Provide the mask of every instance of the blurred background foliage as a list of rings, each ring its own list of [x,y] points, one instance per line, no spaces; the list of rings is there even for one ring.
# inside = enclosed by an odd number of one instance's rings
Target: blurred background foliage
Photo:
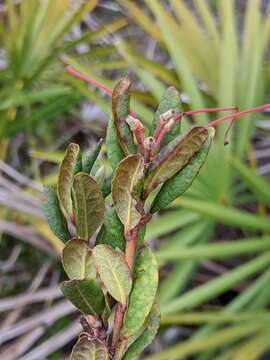
[[[132,107],[147,126],[151,122],[154,108],[168,85],[175,85],[181,92],[184,110],[205,107],[235,105],[242,109],[269,102],[270,76],[269,46],[270,30],[270,1],[248,0],[206,0],[100,1],[6,0],[0,6],[1,27],[0,70],[0,161],[1,301],[0,347],[2,359],[65,359],[80,328],[74,309],[62,299],[57,284],[64,277],[57,259],[63,244],[49,231],[41,212],[42,184],[55,184],[57,167],[66,145],[72,141],[80,143],[85,151],[105,135],[106,123],[110,115],[110,102],[108,96],[66,73],[63,65],[68,64],[110,87],[128,71],[135,81]],[[146,238],[154,247],[160,267],[160,286],[158,295],[162,313],[162,324],[158,337],[142,358],[159,360],[164,359],[268,359],[269,352],[270,256],[270,186],[269,181],[270,163],[269,112],[245,117],[236,121],[228,147],[223,146],[224,126],[219,126],[215,140],[204,168],[186,195],[175,201],[171,207],[157,216],[147,228]],[[214,119],[213,115],[201,114],[183,120],[183,129],[191,123],[204,124]],[[99,160],[111,172],[102,155]]]

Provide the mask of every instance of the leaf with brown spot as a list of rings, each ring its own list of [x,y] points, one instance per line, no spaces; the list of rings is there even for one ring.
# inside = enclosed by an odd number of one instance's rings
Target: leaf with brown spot
[[[187,164],[192,157],[201,147],[208,137],[208,130],[201,126],[192,126],[184,133],[176,138],[160,151],[160,152],[150,165],[145,181],[143,193],[145,199],[151,191],[155,189],[158,185],[164,182],[173,176]]]
[[[71,192],[73,178],[78,172],[82,171],[82,158],[79,145],[74,143],[70,143],[68,147],[65,154],[64,158],[60,165],[59,171],[58,184],[58,191],[60,202],[63,207],[65,211],[67,216],[70,216],[72,211]]]
[[[143,163],[140,155],[138,154],[136,155],[131,155],[122,160],[116,170],[112,182],[112,195],[115,209],[118,215],[126,230],[129,230],[133,228],[137,225],[141,218],[141,214],[136,208],[137,202],[134,193],[136,189],[136,196],[139,196],[140,191],[138,188],[138,184],[142,185],[143,173]]]
[[[104,200],[101,191],[98,186],[95,180],[89,175],[85,173],[78,173],[74,178],[73,186],[74,192],[74,204],[75,222],[77,233],[78,238],[85,240],[88,240],[95,232],[102,222],[105,209]]]
[[[119,141],[123,150],[126,155],[136,153],[136,146],[134,142],[133,135],[127,123],[126,124],[126,119],[129,113],[130,105],[130,96],[131,82],[130,78],[126,75],[117,83],[113,90],[112,97],[112,108],[114,124],[115,129],[118,136]]]

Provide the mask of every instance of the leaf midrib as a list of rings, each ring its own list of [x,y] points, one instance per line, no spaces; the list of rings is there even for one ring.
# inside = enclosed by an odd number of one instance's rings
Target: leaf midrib
[[[141,160],[142,159],[138,158],[138,164],[132,177],[131,178],[130,186],[128,189],[128,204],[127,209],[126,228],[129,229],[130,229],[132,214],[132,191],[134,187],[135,180],[137,177],[138,172],[141,164]],[[135,210],[137,211],[136,208]]]

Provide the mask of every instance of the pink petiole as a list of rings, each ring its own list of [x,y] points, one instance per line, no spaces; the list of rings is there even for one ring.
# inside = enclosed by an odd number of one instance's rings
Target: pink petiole
[[[102,89],[106,92],[111,95],[113,91],[112,90],[89,77],[79,72],[72,67],[73,66],[68,65],[67,67],[66,65],[66,70],[73,75],[74,75],[79,78],[83,80],[88,82],[89,83],[94,85],[101,89]]]
[[[270,104],[263,105],[252,108],[242,111],[227,115],[213,121],[204,126],[207,129],[220,123],[227,120],[232,120],[250,113],[261,111],[270,108]],[[107,87],[74,69],[71,65],[66,66],[66,70],[73,75],[87,82],[96,86],[111,95],[113,91]],[[221,107],[219,108],[213,108],[197,109],[182,113],[178,114],[173,117],[173,121],[176,121],[184,115],[192,115],[202,113],[212,112],[227,111],[234,111],[234,110],[238,111],[238,107]],[[130,114],[134,116],[134,112],[130,110]]]
[[[224,116],[211,122],[205,126],[206,129],[210,127],[214,126],[224,121],[229,120],[235,119],[244,115],[248,115],[247,114],[260,111],[270,108],[270,104],[266,104],[264,105],[263,105],[252,108],[242,111]]]

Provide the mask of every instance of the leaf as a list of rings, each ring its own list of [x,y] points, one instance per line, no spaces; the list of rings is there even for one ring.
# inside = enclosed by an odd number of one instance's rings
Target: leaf
[[[175,87],[171,86],[166,90],[161,99],[154,118],[152,125],[151,133],[153,134],[156,127],[158,123],[159,117],[162,114],[170,110],[175,109],[177,110],[175,111],[181,112],[181,101],[179,93]],[[180,130],[181,124],[179,119],[174,125],[170,131],[165,137],[162,142],[162,146],[165,146],[177,136],[180,134]]]
[[[144,224],[140,229],[138,235],[136,243],[137,248],[139,248],[141,245],[143,243],[146,231],[146,224]]]
[[[78,144],[70,143],[66,151],[65,156],[63,160],[60,165],[59,171],[58,186],[58,192],[61,203],[67,214],[67,215],[71,215],[72,206],[71,201],[71,190],[72,186],[73,178],[76,174],[82,170],[82,162],[80,149]]]
[[[141,157],[137,154],[138,155],[131,155],[122,160],[116,170],[112,182],[112,195],[115,208],[118,215],[125,228],[125,229],[129,230],[135,227],[141,219],[141,215],[136,208],[136,201],[133,194],[137,186],[140,182],[143,177],[143,165]],[[138,196],[138,190],[137,193]]]
[[[113,121],[112,117],[108,122],[106,138],[106,142],[107,156],[109,160],[113,170],[115,170],[119,163],[125,156],[116,133],[115,127]]]
[[[116,84],[113,90],[112,97],[112,109],[115,129],[121,146],[125,155],[136,153],[136,147],[134,142],[133,135],[127,123],[126,124],[126,119],[129,113],[130,107],[130,95],[131,81],[127,75],[126,75]]]
[[[249,186],[250,190],[257,196],[259,200],[265,204],[270,204],[270,188],[269,181],[262,176],[261,176],[255,171],[244,164],[235,157],[231,157],[230,156],[229,161],[232,166],[243,179]]]
[[[86,314],[98,316],[102,315],[106,307],[104,295],[102,290],[95,280],[91,279],[85,279],[81,280],[76,280],[64,281],[61,285],[61,289],[65,297],[77,308],[82,312]]]
[[[132,290],[129,299],[129,303],[121,332],[121,336],[129,337],[135,334],[143,325],[150,311],[154,301],[158,283],[158,275],[157,264],[153,254],[149,247],[145,247],[139,251],[135,265],[135,270]]]
[[[62,212],[56,192],[50,186],[44,186],[44,192],[47,199],[43,206],[43,210],[49,226],[52,231],[60,240],[65,241],[70,240],[71,236],[68,229],[67,222]]]
[[[141,334],[135,341],[128,349],[125,354],[123,360],[131,360],[135,358],[136,356],[140,355],[147,346],[151,344],[151,343],[154,339],[158,330],[160,321],[160,315],[159,306],[155,303],[154,303],[144,326],[143,332]]]
[[[89,154],[86,154],[83,160],[83,172],[90,174],[91,171],[95,161],[96,161],[97,158],[101,149],[103,141],[103,139],[100,139],[98,143],[93,146],[88,153]]]
[[[198,126],[193,126],[184,133],[173,140],[164,148],[160,152],[153,161],[150,166],[146,178],[144,186],[144,197],[146,198],[153,189],[170,178],[185,166],[192,157],[200,148],[206,140],[208,136],[208,131],[204,127]]]
[[[110,246],[101,244],[94,247],[93,251],[93,255],[96,266],[100,277],[102,281],[108,290],[111,296],[122,304],[125,304],[128,296],[131,290],[132,284],[131,274],[128,266],[125,261],[124,256],[121,252],[114,249]]]
[[[105,178],[105,179],[102,185],[101,190],[103,197],[105,198],[111,193],[111,189],[112,175],[108,176],[110,177]]]
[[[74,178],[73,187],[74,191],[74,195],[76,203],[75,221],[78,239],[79,238],[87,240],[91,237],[100,225],[103,219],[103,215],[105,210],[104,200],[101,191],[98,186],[94,179],[89,175],[85,173],[78,173]]]
[[[156,212],[170,204],[174,200],[178,197],[185,193],[192,184],[199,172],[199,171],[207,157],[212,141],[214,134],[214,130],[209,131],[208,138],[197,152],[184,167],[171,178],[166,181],[162,186],[155,198],[152,205],[151,210],[152,213]]]
[[[102,187],[104,183],[105,177],[105,166],[103,165],[99,167],[93,176],[93,177],[95,180],[99,188],[103,188]]]
[[[75,279],[96,278],[96,270],[92,256],[86,241],[77,239],[73,239],[68,241],[63,250],[62,257],[62,261],[63,267],[68,276],[71,280]]]
[[[81,336],[73,348],[70,360],[109,360],[108,350],[107,349],[105,345],[96,340],[91,339],[86,336]]]
[[[103,235],[99,242],[96,242],[96,244],[106,244],[111,246],[114,248],[118,248],[123,251],[125,250],[125,246],[126,242],[124,235],[124,228],[114,208],[112,207],[108,207],[110,208],[106,208],[104,216],[104,228],[106,235]]]

